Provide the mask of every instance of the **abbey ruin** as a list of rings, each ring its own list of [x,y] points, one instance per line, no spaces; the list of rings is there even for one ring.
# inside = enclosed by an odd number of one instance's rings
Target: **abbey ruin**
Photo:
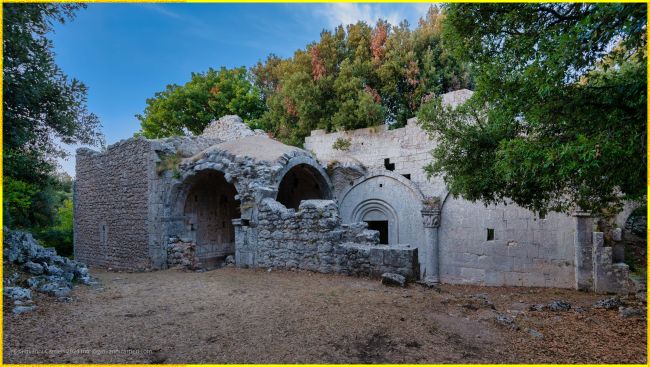
[[[431,159],[430,151],[436,145],[412,118],[405,127],[389,130],[387,125],[345,132],[312,131],[301,149],[280,143],[260,131],[252,131],[237,116],[227,116],[209,125],[201,136],[150,140],[138,137],[116,143],[102,153],[83,148],[77,151],[74,226],[75,258],[91,266],[130,270],[161,269],[180,265],[188,267],[214,267],[228,260],[240,267],[289,268],[372,277],[388,272],[428,282],[573,288],[603,292],[627,292],[629,267],[621,262],[613,246],[603,246],[603,233],[594,232],[593,219],[586,213],[565,214],[551,213],[543,218],[515,205],[486,205],[450,196],[441,177],[427,178],[423,168]],[[469,98],[471,91],[463,90],[442,95],[444,103],[456,105]],[[631,206],[617,217],[614,240],[618,240]],[[346,149],[336,149],[340,140],[346,141]]]

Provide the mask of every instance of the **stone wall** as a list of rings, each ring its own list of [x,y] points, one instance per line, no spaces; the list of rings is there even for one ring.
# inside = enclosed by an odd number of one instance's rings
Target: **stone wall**
[[[301,203],[298,210],[288,209],[273,199],[267,198],[259,204],[257,216],[257,239],[255,247],[255,265],[262,267],[273,267],[301,269],[325,273],[334,273],[363,276],[379,276],[384,272],[396,273],[412,279],[417,278],[417,249],[413,246],[408,245],[390,246],[378,245],[378,232],[367,230],[365,223],[342,225],[336,204],[329,200],[306,200]]]
[[[315,130],[305,140],[305,149],[313,152],[324,165],[346,162],[353,160],[360,163],[370,171],[387,170],[386,165],[396,174],[403,175],[420,187],[425,196],[439,196],[447,190],[441,178],[428,179],[423,167],[431,161],[431,156],[430,152],[436,145],[417,124],[417,120],[413,118],[408,121],[407,126],[397,129],[389,130],[387,125],[342,132],[326,133],[322,130]],[[332,146],[339,139],[345,139],[350,141],[350,147],[347,151],[336,150]]]
[[[91,266],[110,267],[118,269],[145,269],[150,267],[149,244],[149,189],[150,179],[154,173],[154,155],[150,141],[142,138],[136,138],[123,141],[110,146],[106,152],[97,152],[87,149],[78,149],[76,159],[76,180],[74,188],[74,245],[75,258]]]
[[[373,218],[382,211],[392,215],[382,215],[387,218],[394,243],[406,242],[419,247],[421,269],[426,262],[424,257],[436,255],[426,249],[425,234],[418,216],[423,202],[433,200],[442,203],[441,225],[437,230],[438,260],[441,282],[499,285],[574,287],[574,255],[573,238],[576,225],[572,217],[552,212],[542,220],[531,212],[512,204],[486,206],[481,203],[472,203],[461,198],[447,198],[448,191],[441,177],[428,178],[423,167],[432,161],[431,151],[438,145],[417,125],[417,120],[412,118],[405,127],[390,130],[385,126],[331,133],[316,129],[305,141],[305,149],[312,151],[322,164],[328,165],[336,183],[335,198],[340,206],[344,222],[367,220],[354,215],[367,208],[376,209],[368,217]],[[471,91],[462,90],[443,95],[443,103],[456,106],[471,96]],[[347,139],[350,143],[348,150],[337,150],[332,147],[338,139]],[[494,238],[488,241],[487,231],[494,233]],[[341,166],[353,167],[346,172],[340,170]],[[392,226],[393,216],[398,226]]]
[[[529,211],[514,205],[494,205],[486,206],[480,203],[472,203],[462,199],[448,198],[443,205],[439,233],[440,276],[442,282],[492,285],[496,286],[505,285],[572,288],[575,284],[574,275],[574,218],[564,214],[550,213],[543,219],[535,216]],[[488,229],[493,230],[494,239],[488,240]]]

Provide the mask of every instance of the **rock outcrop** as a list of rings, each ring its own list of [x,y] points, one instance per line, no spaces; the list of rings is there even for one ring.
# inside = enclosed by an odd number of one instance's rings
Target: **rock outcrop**
[[[59,298],[63,298],[69,295],[75,283],[90,285],[93,281],[85,264],[57,255],[56,250],[52,248],[45,248],[38,244],[31,233],[16,230],[10,231],[5,228],[4,249],[4,261],[20,266],[29,277],[22,284],[18,284],[20,276],[15,274],[5,280],[4,295],[12,299],[15,305],[14,314],[29,312],[35,309],[32,299],[32,291],[42,293]]]

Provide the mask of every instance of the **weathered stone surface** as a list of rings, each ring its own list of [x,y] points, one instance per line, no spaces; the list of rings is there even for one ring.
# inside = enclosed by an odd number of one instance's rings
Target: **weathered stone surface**
[[[514,319],[511,317],[506,315],[498,314],[495,317],[495,322],[499,325],[510,329],[517,330],[519,329],[518,325],[516,324]]]
[[[571,309],[571,304],[565,301],[561,300],[553,300],[548,306],[548,308],[552,311],[567,311]]]
[[[19,287],[5,287],[3,291],[4,295],[5,296],[10,298],[14,300],[31,300],[32,296],[30,290],[25,288]]]
[[[265,135],[264,131],[258,130],[254,131],[247,126],[239,116],[233,115],[226,115],[207,125],[202,134],[203,137],[217,139],[223,141],[230,141],[248,136],[261,135]]]
[[[24,270],[30,273],[30,274],[37,275],[43,274],[44,270],[42,265],[31,261],[27,261],[24,266]]]
[[[384,273],[381,277],[383,285],[405,287],[406,285],[406,278],[403,276],[398,274],[390,273]]]
[[[233,225],[234,239],[216,240],[218,244],[234,248],[235,264],[244,267],[275,267],[345,274],[378,276],[385,272],[394,272],[409,277],[424,277],[433,282],[552,287],[621,287],[628,274],[626,267],[607,263],[608,252],[592,253],[590,218],[586,217],[578,221],[564,214],[550,213],[544,218],[515,205],[484,205],[449,196],[442,177],[429,178],[423,168],[431,159],[430,151],[437,145],[411,118],[404,128],[389,129],[387,125],[337,133],[314,132],[305,142],[305,150],[283,144],[249,128],[237,116],[225,116],[207,127],[202,136],[153,140],[134,138],[114,144],[101,153],[80,148],[77,155],[77,183],[75,187],[75,256],[93,265],[118,269],[142,270],[180,265],[192,268],[196,263],[177,245],[178,241],[202,246],[194,218],[201,210],[185,211],[195,180],[202,174],[216,171],[234,188],[237,214],[209,222],[224,228]],[[472,94],[469,90],[442,95],[446,105],[458,105]],[[422,208],[431,206],[434,201],[439,210],[424,230]],[[350,139],[350,149],[344,152],[333,149],[333,142],[340,138]],[[382,230],[381,246],[379,232],[351,223],[365,221]],[[305,197],[291,197],[291,202],[281,199],[286,192],[302,192]],[[5,253],[24,264],[24,253]],[[296,167],[309,167],[303,176],[297,177]],[[286,179],[292,182],[291,189],[281,188]],[[333,184],[319,161],[328,166]],[[317,197],[324,199],[321,203],[304,201]],[[70,274],[62,264],[54,264],[66,274]]]
[[[15,306],[12,312],[16,315],[27,313],[34,311],[37,307],[34,305],[30,306]]]
[[[175,239],[174,242],[168,245],[167,256],[167,265],[170,267],[191,270],[197,270],[201,268],[201,264],[196,252],[196,244],[192,242],[186,242],[179,239]]]
[[[542,311],[544,310],[546,306],[542,304],[533,304],[535,305],[531,305],[529,309],[531,311]]]
[[[611,297],[606,299],[600,300],[595,303],[593,307],[596,308],[608,309],[609,310],[613,309],[617,309],[623,305],[623,303],[619,297]]]
[[[56,297],[65,297],[70,293],[73,287],[73,281],[84,284],[90,284],[92,281],[87,268],[84,264],[57,255],[55,250],[50,248],[42,248],[28,232],[5,230],[5,254],[12,254],[6,258],[11,259],[16,263],[23,263],[23,267],[27,272],[36,276],[27,279],[26,283],[32,289]],[[13,295],[30,294],[26,299],[32,299],[30,290],[18,287],[6,287],[4,295],[8,295],[8,290]]]
[[[407,245],[377,245],[378,239],[375,231],[368,231],[366,223],[342,225],[337,207],[333,201],[325,200],[306,200],[301,203],[297,212],[286,208],[270,197],[262,200],[259,206],[257,219],[260,224],[254,256],[257,266],[265,267],[294,268],[326,273],[333,273],[379,277],[384,272],[396,273],[411,279],[417,276],[417,249]],[[392,259],[386,262],[386,258]]]
[[[634,307],[621,307],[619,310],[619,316],[622,318],[640,317],[644,316],[643,312],[639,309]]]

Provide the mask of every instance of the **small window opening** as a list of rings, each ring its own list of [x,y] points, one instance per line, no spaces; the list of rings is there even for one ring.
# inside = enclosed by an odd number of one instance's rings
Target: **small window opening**
[[[411,180],[411,174],[403,174],[403,176],[409,180]]]
[[[353,181],[350,181],[350,185],[352,186],[353,185]]]
[[[494,229],[490,228],[488,228],[487,231],[487,240],[489,241],[494,240]]]
[[[394,171],[395,169],[395,164],[390,162],[390,160],[389,158],[385,158],[384,161],[384,165],[386,169],[390,171]]]
[[[383,184],[379,184],[379,187],[383,187]]]
[[[373,230],[377,230],[379,233],[379,243],[382,244],[388,244],[388,221],[365,221],[368,225],[368,229]]]

